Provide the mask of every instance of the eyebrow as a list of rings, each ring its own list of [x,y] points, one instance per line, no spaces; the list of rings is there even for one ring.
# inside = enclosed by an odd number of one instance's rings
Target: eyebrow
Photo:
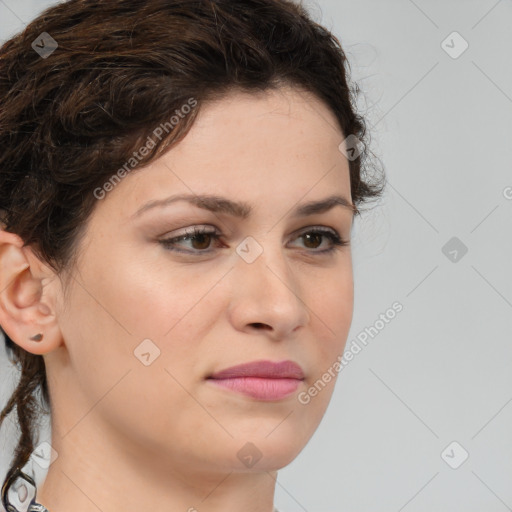
[[[245,202],[234,201],[217,195],[205,195],[184,194],[180,195],[175,195],[162,199],[149,201],[137,210],[130,218],[138,217],[148,211],[157,207],[164,207],[179,201],[186,201],[195,206],[216,213],[226,213],[243,219],[247,219],[253,210],[252,206]],[[355,214],[359,211],[354,204],[344,197],[339,195],[332,195],[327,198],[315,201],[311,201],[298,206],[292,212],[292,217],[303,217],[316,214],[324,213],[339,205]]]

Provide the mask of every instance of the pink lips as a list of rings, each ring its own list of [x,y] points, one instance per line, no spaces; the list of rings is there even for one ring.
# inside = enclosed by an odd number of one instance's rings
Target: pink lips
[[[291,394],[297,389],[304,377],[301,367],[292,361],[285,361],[277,363],[269,361],[255,361],[250,363],[234,366],[213,374],[208,379],[214,384],[252,397],[261,400],[278,400]]]

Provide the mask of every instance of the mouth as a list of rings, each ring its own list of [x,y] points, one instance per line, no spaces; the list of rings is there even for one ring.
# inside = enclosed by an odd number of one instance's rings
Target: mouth
[[[259,400],[268,401],[280,400],[289,396],[295,392],[304,379],[303,369],[293,361],[284,361],[276,363],[271,361],[255,361],[248,363],[231,367],[215,373],[207,377],[208,382],[230,391],[246,395]]]

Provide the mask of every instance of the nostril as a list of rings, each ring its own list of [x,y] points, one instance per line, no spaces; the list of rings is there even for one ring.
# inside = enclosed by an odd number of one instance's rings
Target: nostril
[[[261,323],[252,323],[251,325],[255,327],[262,328],[271,328],[265,324]]]

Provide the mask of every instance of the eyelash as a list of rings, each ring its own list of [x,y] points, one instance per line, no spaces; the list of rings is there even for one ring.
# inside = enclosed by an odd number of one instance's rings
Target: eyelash
[[[185,239],[192,239],[200,235],[210,235],[216,242],[223,236],[215,230],[210,230],[204,227],[198,228],[196,225],[192,230],[184,232],[182,235],[168,239],[160,240],[159,243],[163,245],[167,250],[192,255],[198,255],[210,253],[212,250],[202,250],[188,251],[177,249],[173,246],[178,242]],[[297,238],[301,238],[308,234],[317,234],[329,238],[333,246],[328,249],[317,251],[319,250],[310,250],[316,254],[322,254],[326,255],[331,254],[343,247],[349,245],[349,242],[341,238],[336,231],[324,228],[314,227],[299,234]]]

